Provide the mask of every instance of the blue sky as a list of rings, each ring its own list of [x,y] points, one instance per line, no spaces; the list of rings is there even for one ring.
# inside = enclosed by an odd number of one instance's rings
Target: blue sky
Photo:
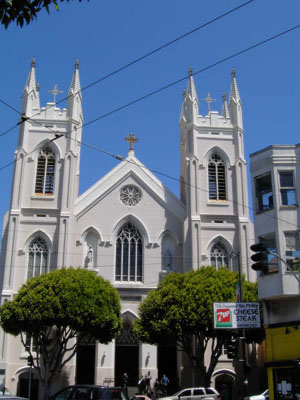
[[[71,81],[75,60],[79,58],[81,85],[85,86],[127,63],[244,2],[231,0],[151,0],[112,0],[108,1],[94,0],[79,2],[75,0],[69,4],[60,3],[60,12],[51,9],[50,16],[44,10],[30,25],[20,28],[12,24],[7,30],[0,28],[1,57],[0,70],[0,99],[19,110],[22,93],[32,57],[36,57],[36,68],[37,80],[40,84],[41,105],[45,106],[53,97],[48,92],[56,84],[64,92],[57,100],[67,95]],[[122,105],[187,75],[188,67],[198,70],[266,38],[300,23],[300,2],[293,0],[257,0],[249,5],[213,24],[195,33],[128,69],[90,88],[83,92],[83,110],[85,123]],[[292,144],[300,142],[296,119],[299,114],[300,70],[300,53],[299,48],[300,28],[265,45],[196,76],[195,81],[199,99],[206,97],[208,92],[217,100],[211,107],[215,110],[221,110],[221,97],[224,91],[229,92],[232,67],[236,69],[238,84],[243,105],[245,137],[245,154],[247,162],[251,153],[272,144]],[[187,82],[183,82],[154,96],[90,125],[83,129],[83,141],[106,151],[127,156],[128,145],[123,139],[132,131],[140,140],[135,146],[135,154],[145,165],[179,179],[179,129],[178,124],[183,92]],[[17,143],[18,128],[0,138],[0,176],[2,188],[0,198],[0,221],[9,207],[9,202],[13,167],[1,168],[12,160]],[[116,165],[117,161],[100,152],[83,147],[81,162],[81,193]],[[0,134],[17,123],[19,115],[0,103]],[[179,192],[179,183],[157,175],[177,196]],[[207,114],[207,104],[200,101],[200,114]]]

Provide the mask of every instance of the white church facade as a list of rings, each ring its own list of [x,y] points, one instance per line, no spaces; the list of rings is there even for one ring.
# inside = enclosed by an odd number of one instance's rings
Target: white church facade
[[[132,134],[125,139],[130,143],[129,156],[85,192],[79,195],[80,156],[83,120],[78,62],[76,64],[68,96],[68,108],[60,109],[52,102],[41,108],[35,76],[35,61],[33,61],[22,96],[22,114],[12,187],[10,208],[4,219],[1,258],[2,302],[10,300],[28,278],[59,268],[72,266],[87,268],[109,280],[119,292],[121,299],[123,326],[121,334],[115,341],[105,346],[98,343],[91,343],[69,364],[66,372],[57,383],[58,388],[69,383],[119,384],[121,375],[127,371],[131,385],[136,385],[139,376],[150,371],[153,379],[166,372],[175,388],[183,384],[181,358],[174,348],[166,346],[153,346],[139,342],[130,329],[136,317],[140,300],[171,271],[185,272],[203,265],[225,266],[236,272],[240,268],[246,279],[255,280],[255,275],[250,267],[249,247],[253,238],[253,228],[249,216],[246,163],[244,158],[242,108],[235,75],[233,71],[228,105],[224,95],[222,113],[210,110],[206,116],[200,115],[197,95],[191,70],[180,116],[180,151],[181,155],[180,200],[136,158],[133,147],[136,139]],[[0,371],[5,377],[5,385],[13,393],[23,394],[28,380],[27,353],[19,339],[2,333],[0,339]],[[213,379],[234,383],[236,376],[232,363],[223,355],[215,371]],[[35,382],[35,394],[39,383]]]

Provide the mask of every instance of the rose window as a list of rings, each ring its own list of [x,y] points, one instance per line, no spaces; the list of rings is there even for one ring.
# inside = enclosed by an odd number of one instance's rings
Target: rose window
[[[135,206],[141,199],[141,192],[137,187],[132,185],[128,185],[128,186],[122,188],[120,192],[120,198],[123,203],[128,206]]]

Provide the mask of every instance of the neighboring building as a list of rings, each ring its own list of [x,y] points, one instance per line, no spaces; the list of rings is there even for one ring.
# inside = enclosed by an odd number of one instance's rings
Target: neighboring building
[[[264,322],[266,329],[266,338],[268,375],[271,399],[285,399],[296,398],[300,396],[300,371],[297,360],[300,356],[300,284],[281,259],[287,260],[299,278],[300,254],[300,214],[299,210],[300,200],[300,144],[296,145],[273,145],[250,155],[253,193],[255,235],[256,241],[260,241],[266,244],[268,250],[279,255],[269,255],[270,266],[268,271],[259,273],[258,283],[259,295],[264,307]]]
[[[136,318],[140,301],[170,271],[184,272],[204,265],[225,266],[235,271],[240,268],[248,279],[254,278],[249,262],[249,246],[253,237],[252,224],[249,219],[246,163],[244,158],[241,102],[234,72],[232,76],[229,107],[224,96],[222,115],[212,110],[205,116],[198,115],[198,100],[191,72],[183,103],[180,121],[181,169],[181,200],[173,194],[134,156],[133,144],[137,139],[131,134],[126,139],[130,144],[129,156],[85,192],[78,197],[81,130],[83,120],[78,63],[76,63],[68,98],[68,109],[57,108],[54,102],[41,109],[35,76],[34,60],[22,95],[22,112],[25,119],[20,128],[12,190],[10,209],[5,218],[3,230],[1,264],[4,274],[2,278],[2,302],[11,299],[26,279],[63,266],[80,266],[94,271],[110,281],[120,293],[122,310],[123,328],[120,336],[107,346],[90,342],[69,364],[57,386],[70,382],[107,384],[120,383],[120,378],[125,371],[129,374],[129,385],[136,385],[140,375],[150,371],[153,379],[166,372],[174,385],[185,385],[191,377],[182,373],[181,357],[172,346],[153,346],[139,342],[132,331],[132,321]],[[6,375],[6,385],[12,392],[25,393],[28,378],[27,353],[18,339],[5,334],[0,341],[1,366]],[[232,388],[237,377],[231,362],[223,355],[214,374],[214,383],[227,382]],[[33,386],[37,395],[38,381]]]

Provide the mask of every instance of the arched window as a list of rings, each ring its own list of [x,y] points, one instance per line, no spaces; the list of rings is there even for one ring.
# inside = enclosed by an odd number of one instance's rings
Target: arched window
[[[50,147],[44,147],[40,150],[38,158],[36,177],[35,189],[35,193],[39,194],[50,195],[54,193],[54,187],[55,165],[55,156],[53,152]]]
[[[221,267],[225,267],[229,268],[230,266],[229,260],[228,253],[225,247],[221,242],[216,242],[211,249],[210,253],[210,257],[211,265],[218,269]]]
[[[27,279],[32,277],[41,275],[43,273],[48,273],[48,248],[45,241],[42,238],[38,237],[31,242],[28,252],[29,253],[28,266],[28,270]]]
[[[143,247],[142,238],[139,232],[136,228],[131,222],[127,222],[119,231],[116,243],[116,272],[115,277],[116,281],[142,281],[142,273],[143,251]]]
[[[208,167],[208,171],[209,193],[209,200],[226,200],[226,183],[225,168],[225,164],[221,157],[217,153],[213,153],[209,158]]]

